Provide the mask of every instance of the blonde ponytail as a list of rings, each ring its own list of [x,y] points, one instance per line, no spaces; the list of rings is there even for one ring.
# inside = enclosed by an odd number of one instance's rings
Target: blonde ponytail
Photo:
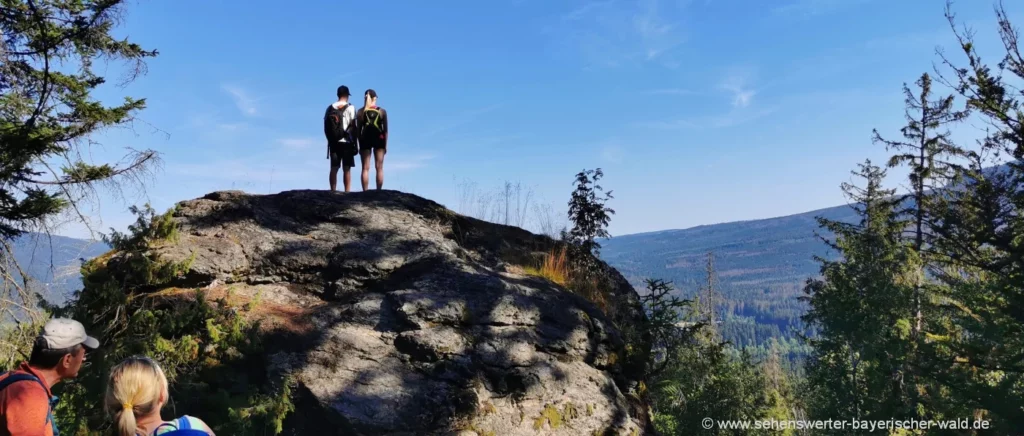
[[[115,414],[115,420],[118,433],[118,436],[137,436],[137,425],[135,416],[133,411],[123,409]]]
[[[168,386],[167,379],[157,363],[146,357],[131,357],[120,363],[112,369],[108,383],[105,398],[105,406],[108,412],[114,414],[119,436],[137,436],[139,429],[137,425],[137,417],[143,417],[159,411],[161,396],[166,395]]]

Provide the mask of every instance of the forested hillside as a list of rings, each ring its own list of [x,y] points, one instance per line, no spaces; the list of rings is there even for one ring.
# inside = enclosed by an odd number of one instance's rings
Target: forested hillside
[[[820,267],[814,256],[832,259],[836,254],[815,235],[831,237],[828,232],[819,229],[814,217],[819,216],[838,221],[853,222],[857,213],[849,204],[785,217],[699,226],[687,229],[618,236],[603,242],[602,257],[621,272],[636,286],[641,287],[645,278],[661,278],[673,282],[680,297],[692,298],[706,282],[706,259],[708,252],[713,253],[721,299],[719,307],[724,323],[722,330],[725,339],[743,347],[765,345],[774,337],[797,357],[801,346],[794,333],[801,328],[800,316],[806,311],[806,305],[798,300],[806,280],[817,275]]]

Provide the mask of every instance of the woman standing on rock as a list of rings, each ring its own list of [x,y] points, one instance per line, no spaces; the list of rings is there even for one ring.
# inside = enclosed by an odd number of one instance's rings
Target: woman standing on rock
[[[213,431],[200,419],[186,415],[171,421],[163,421],[160,411],[167,402],[169,395],[168,382],[162,370],[156,362],[147,357],[136,356],[127,359],[112,369],[108,383],[105,399],[105,405],[108,411],[113,413],[119,436],[193,435],[214,435]]]
[[[364,95],[364,107],[359,110],[356,116],[359,138],[359,148],[362,164],[362,170],[361,179],[363,191],[368,190],[369,181],[370,159],[371,153],[374,158],[376,177],[376,187],[378,191],[383,187],[383,170],[384,158],[387,152],[388,130],[388,118],[385,109],[377,105],[377,93],[372,89],[367,89]]]

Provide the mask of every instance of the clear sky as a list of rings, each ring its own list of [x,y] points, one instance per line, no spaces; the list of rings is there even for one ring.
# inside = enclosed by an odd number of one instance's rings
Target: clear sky
[[[127,205],[148,200],[160,211],[215,190],[240,189],[259,194],[291,189],[326,189],[328,169],[321,119],[339,84],[349,85],[361,105],[362,90],[374,87],[388,112],[391,130],[385,187],[414,193],[458,209],[458,183],[468,179],[483,189],[496,189],[505,179],[532,187],[536,198],[563,214],[576,171],[602,167],[605,187],[614,190],[612,235],[785,215],[844,203],[839,186],[863,158],[884,162],[885,148],[870,143],[872,127],[894,138],[903,122],[901,85],[932,69],[936,45],[956,49],[939,0],[617,0],[395,1],[391,2],[151,0],[131,2],[118,33],[161,53],[148,62],[149,73],[125,88],[105,86],[98,95],[113,103],[127,95],[147,98],[148,106],[132,130],[112,130],[97,137],[96,161],[121,156],[124,147],[156,149],[164,161],[142,197],[128,196],[128,203],[104,196],[101,209],[90,209],[96,229],[123,228],[132,220]],[[960,1],[954,6],[961,19],[974,26],[990,60],[998,53],[993,6],[990,1]],[[67,226],[60,234],[86,236],[82,226]],[[123,70],[114,62],[106,68],[115,80]],[[1024,11],[1008,3],[1013,18]]]

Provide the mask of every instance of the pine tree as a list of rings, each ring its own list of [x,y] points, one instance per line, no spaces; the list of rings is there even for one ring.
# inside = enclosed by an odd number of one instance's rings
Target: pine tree
[[[912,190],[909,196],[913,201],[905,212],[913,216],[913,247],[919,256],[923,255],[927,240],[926,217],[933,201],[931,193],[955,181],[961,173],[961,167],[950,159],[968,156],[966,151],[952,143],[947,126],[961,121],[967,116],[967,112],[953,110],[954,97],[951,95],[932,101],[932,78],[925,72],[916,82],[921,91],[917,95],[904,83],[907,125],[901,129],[905,141],[895,141],[883,139],[877,130],[873,131],[873,142],[885,144],[887,149],[899,152],[890,158],[887,166],[892,168],[902,165],[910,166],[909,178]],[[919,339],[923,328],[924,272],[914,288],[914,303],[915,323],[913,332],[915,340]]]
[[[568,217],[574,227],[565,235],[565,239],[580,247],[586,252],[599,256],[600,244],[597,239],[611,237],[606,229],[615,210],[607,207],[605,203],[612,198],[612,191],[604,192],[602,187],[598,183],[604,174],[601,168],[594,170],[585,170],[578,173],[575,178],[576,187],[569,202]]]
[[[646,279],[646,293],[639,298],[647,316],[642,325],[645,336],[650,338],[652,355],[649,359],[645,369],[646,375],[655,381],[665,369],[677,364],[676,359],[679,348],[686,345],[692,340],[692,336],[703,324],[692,326],[681,326],[684,312],[694,303],[690,300],[681,300],[673,295],[674,289],[671,283],[658,279]]]
[[[934,242],[943,268],[936,274],[946,286],[938,306],[945,318],[930,338],[929,351],[933,356],[927,369],[940,384],[935,396],[943,399],[941,412],[950,417],[972,413],[992,420],[994,434],[1013,434],[1024,432],[1024,290],[1024,186],[1024,104],[1016,84],[1024,77],[1024,58],[1019,49],[1019,35],[1001,4],[995,10],[1004,53],[996,72],[981,59],[969,29],[957,30],[955,15],[947,2],[946,16],[966,59],[966,66],[961,66],[942,53],[943,62],[952,72],[952,78],[943,80],[966,99],[968,106],[989,128],[964,175],[964,183],[947,193],[930,226],[935,234]],[[1000,169],[985,168],[1004,156],[1013,157]]]
[[[91,97],[91,92],[107,81],[92,70],[97,60],[122,60],[132,64],[125,83],[144,72],[144,60],[157,54],[125,39],[115,39],[110,32],[122,13],[122,0],[5,0],[0,3],[0,185],[0,240],[8,247],[7,241],[29,230],[49,230],[52,219],[65,211],[87,223],[79,204],[95,195],[95,188],[101,184],[117,188],[127,181],[139,182],[138,177],[156,161],[154,151],[130,152],[123,161],[123,166],[88,162],[89,148],[93,143],[92,135],[101,129],[126,124],[146,105],[143,99],[126,98],[122,104],[108,107]],[[12,276],[17,269],[13,264],[11,253],[6,248],[0,251],[0,272],[6,285],[0,300],[24,306],[26,295]]]
[[[902,241],[901,234],[907,223],[901,219],[892,191],[881,188],[885,171],[867,161],[854,174],[866,181],[863,189],[844,182],[843,190],[852,201],[861,221],[853,224],[818,218],[819,224],[834,235],[834,241],[821,238],[841,256],[839,260],[816,259],[821,263],[821,279],[809,279],[802,300],[809,303],[809,311],[801,318],[818,336],[809,340],[814,349],[806,364],[808,382],[812,385],[812,397],[808,402],[811,416],[830,417],[843,416],[861,419],[886,419],[896,416],[912,416],[913,408],[910,398],[915,386],[906,382],[907,362],[911,349],[912,321],[912,279],[916,261],[913,251]]]

